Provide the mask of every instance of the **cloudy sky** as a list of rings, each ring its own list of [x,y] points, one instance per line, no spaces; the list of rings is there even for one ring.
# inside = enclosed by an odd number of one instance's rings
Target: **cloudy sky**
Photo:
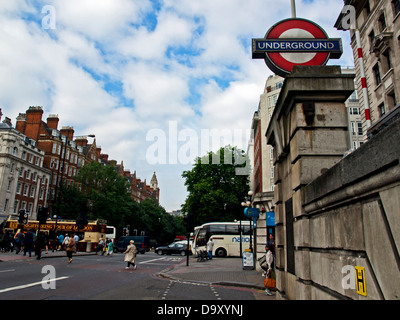
[[[187,196],[181,173],[191,168],[195,156],[202,155],[210,149],[215,150],[220,146],[218,141],[212,141],[213,132],[223,133],[231,144],[246,150],[252,116],[257,107],[266,79],[271,73],[263,61],[251,59],[251,38],[262,38],[270,27],[280,20],[291,17],[290,0],[66,0],[0,0],[0,106],[4,115],[12,119],[14,125],[18,114],[23,113],[31,106],[44,106],[44,121],[49,114],[58,114],[60,119],[59,127],[73,125],[76,135],[95,134],[97,143],[109,157],[123,163],[125,168],[148,182],[155,170],[161,191],[160,203],[168,210],[179,209]],[[325,29],[329,37],[343,37],[344,53],[341,60],[331,60],[330,64],[354,66],[348,33],[336,31],[333,27],[343,5],[342,0],[297,0],[297,16],[315,21]]]

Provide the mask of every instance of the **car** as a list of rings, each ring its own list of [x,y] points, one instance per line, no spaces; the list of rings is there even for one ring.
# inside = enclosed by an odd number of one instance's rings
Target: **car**
[[[124,252],[129,244],[130,244],[130,240],[133,240],[138,252],[142,254],[149,251],[150,247],[150,238],[147,236],[122,236],[115,242],[114,247],[114,252]]]
[[[181,256],[185,256],[186,254],[187,248],[187,244],[186,244],[179,242],[176,242],[172,243],[167,246],[161,246],[156,248],[155,251],[156,253],[160,255],[163,255],[168,254],[166,255],[173,254],[180,254]],[[190,254],[191,254],[190,250],[189,253]]]

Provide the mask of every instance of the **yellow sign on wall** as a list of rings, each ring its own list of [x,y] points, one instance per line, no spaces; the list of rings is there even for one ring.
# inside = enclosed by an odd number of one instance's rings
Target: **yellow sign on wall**
[[[356,289],[358,294],[363,296],[367,296],[366,288],[365,271],[364,267],[355,266],[356,282]]]

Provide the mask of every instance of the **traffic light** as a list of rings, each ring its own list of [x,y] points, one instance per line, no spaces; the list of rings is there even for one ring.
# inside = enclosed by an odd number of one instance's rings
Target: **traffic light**
[[[45,224],[47,222],[48,214],[48,208],[40,207],[38,211],[38,218],[39,224]]]
[[[87,215],[85,213],[81,213],[78,218],[76,222],[76,224],[78,227],[78,229],[84,229],[85,225],[89,224],[88,223]]]
[[[25,216],[25,209],[21,209],[20,211],[19,209],[18,223],[20,224],[24,224]]]
[[[184,217],[184,226],[187,232],[189,232],[193,230],[195,226],[194,215],[190,214],[189,214],[185,216]]]

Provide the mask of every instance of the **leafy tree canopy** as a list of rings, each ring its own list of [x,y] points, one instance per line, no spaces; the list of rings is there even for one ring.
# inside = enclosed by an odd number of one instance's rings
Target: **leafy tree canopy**
[[[243,210],[241,203],[247,195],[249,188],[248,184],[249,170],[248,166],[249,162],[248,158],[245,152],[235,147],[225,146],[217,151],[216,153],[210,152],[205,156],[201,158],[197,158],[192,170],[184,171],[182,175],[189,194],[185,202],[182,207],[183,212],[194,216],[195,225],[200,225],[207,222],[218,221],[230,221],[243,218]]]

